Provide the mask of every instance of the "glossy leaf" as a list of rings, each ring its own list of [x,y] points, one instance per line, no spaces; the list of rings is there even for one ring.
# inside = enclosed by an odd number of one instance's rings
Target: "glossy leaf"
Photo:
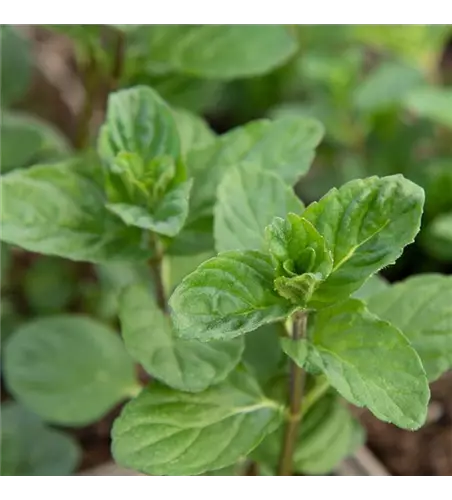
[[[452,277],[436,274],[427,274],[412,277],[370,297],[368,304],[369,309],[383,320],[388,321],[400,329],[420,356],[430,382],[434,380],[452,367]]]
[[[129,354],[143,366],[149,374],[171,387],[182,391],[197,392],[205,390],[210,386],[222,381],[237,364],[243,351],[243,339],[235,339],[227,341],[200,342],[195,340],[185,340],[175,337],[170,319],[161,312],[146,288],[142,285],[136,285],[126,289],[121,296],[119,313],[122,327],[122,335]]]
[[[97,164],[90,165],[90,174],[86,174],[81,161],[72,161],[65,163],[37,166],[26,170],[15,170],[1,178],[2,203],[1,220],[2,226],[1,239],[30,251],[59,256],[75,260],[98,262],[109,260],[147,259],[151,253],[142,232],[136,228],[129,228],[105,208],[105,197],[103,191],[94,179],[99,172]]]
[[[124,466],[152,475],[198,475],[210,470],[216,470],[233,464],[246,455],[261,442],[267,433],[272,432],[281,421],[282,413],[280,406],[273,401],[266,399],[255,381],[245,373],[239,371],[233,373],[223,382],[201,393],[192,394],[173,390],[156,383],[141,392],[137,398],[126,405],[119,418],[115,422],[112,433],[113,443],[112,449],[115,460]]]
[[[312,333],[309,357],[312,362],[322,369],[331,385],[346,399],[357,406],[366,406],[377,418],[407,429],[417,429],[425,422],[429,393],[428,383],[419,357],[408,341],[397,328],[368,312],[363,303],[355,299],[351,299],[343,303],[322,310],[317,315]]]
[[[44,419],[51,422],[67,425],[85,425],[99,419],[117,403],[134,393],[137,388],[134,373],[134,366],[124,349],[120,338],[106,326],[91,319],[81,316],[62,315],[35,319],[25,324],[12,334],[7,343],[5,350],[4,373],[8,388],[18,401]]]
[[[303,217],[311,222],[326,241],[327,248],[333,253],[333,270],[326,280],[317,289],[310,304],[314,307],[320,307],[345,298],[363,285],[370,275],[394,262],[402,253],[404,246],[412,243],[419,229],[424,200],[424,192],[420,187],[400,175],[379,178],[374,176],[349,182],[338,189],[334,188],[319,201],[312,204],[303,212]]]
[[[290,212],[301,213],[304,207],[293,191],[291,187],[286,185],[278,176],[271,172],[261,169],[258,165],[244,163],[241,167],[235,167],[228,170],[218,188],[218,199],[215,207],[214,224],[214,233],[217,252],[232,250],[265,250],[265,227],[270,224],[275,216],[283,217]]]
[[[234,252],[236,251],[224,252],[202,264],[177,287],[170,299],[177,335],[183,338],[207,341],[214,339],[227,339],[252,331],[265,324],[283,320],[293,309],[290,303],[275,293],[273,289],[274,271],[269,256],[256,251]]]

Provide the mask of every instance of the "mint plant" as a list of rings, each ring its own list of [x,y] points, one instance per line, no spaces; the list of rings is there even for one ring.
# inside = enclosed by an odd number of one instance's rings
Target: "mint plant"
[[[377,418],[415,431],[425,422],[429,393],[428,384],[452,366],[452,278],[440,275],[422,275],[391,286],[377,277],[380,270],[394,263],[419,232],[424,203],[424,189],[400,175],[355,179],[332,191],[306,207],[291,188],[308,170],[324,130],[314,118],[294,117],[254,121],[217,137],[199,117],[171,107],[150,87],[139,86],[110,94],[106,118],[97,138],[97,150],[69,160],[17,169],[2,176],[2,240],[31,251],[104,266],[130,265],[128,279],[116,283],[121,339],[104,323],[78,315],[60,314],[31,320],[18,328],[6,342],[3,367],[7,387],[19,402],[48,423],[77,427],[94,422],[117,404],[127,401],[112,429],[112,454],[119,464],[152,475],[244,474],[252,468],[262,475],[326,474],[363,442],[363,432],[346,403],[368,408]],[[139,380],[138,371],[148,373],[148,383]],[[14,465],[14,447],[8,448],[11,461]]]

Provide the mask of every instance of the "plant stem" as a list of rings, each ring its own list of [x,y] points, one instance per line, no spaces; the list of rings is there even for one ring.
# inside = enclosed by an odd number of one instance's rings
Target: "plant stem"
[[[285,430],[278,470],[278,476],[288,476],[292,475],[293,463],[293,456],[302,417],[302,403],[305,380],[305,372],[293,361],[291,360],[290,369],[289,411]],[[295,342],[301,339],[306,335],[307,318],[305,313],[296,313],[293,319],[292,334],[292,338]]]
[[[156,236],[154,236],[154,246],[155,254],[149,261],[150,269],[153,276],[156,297],[157,303],[160,309],[166,314],[168,314],[168,309],[166,297],[165,289],[163,281],[162,268],[163,252],[160,244]]]
[[[97,66],[93,51],[89,49],[88,62],[84,74],[85,93],[83,105],[80,114],[77,127],[77,132],[75,142],[75,147],[78,149],[84,149],[87,145],[89,141],[91,119],[94,108],[94,104],[97,76]]]

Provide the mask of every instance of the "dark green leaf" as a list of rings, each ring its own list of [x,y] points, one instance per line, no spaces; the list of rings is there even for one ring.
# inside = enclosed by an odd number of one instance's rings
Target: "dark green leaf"
[[[452,261],[452,212],[448,213],[442,214],[434,218],[426,228],[421,241],[423,245],[431,255],[440,260],[447,261]]]

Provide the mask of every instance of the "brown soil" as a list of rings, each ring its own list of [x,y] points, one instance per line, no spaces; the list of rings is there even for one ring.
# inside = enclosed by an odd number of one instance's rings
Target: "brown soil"
[[[392,425],[381,422],[366,411],[361,412],[360,419],[367,429],[368,433],[368,446],[393,475],[420,476],[448,476],[452,475],[452,373],[449,373],[432,385],[432,403],[430,417],[426,425],[416,432],[404,431]]]

